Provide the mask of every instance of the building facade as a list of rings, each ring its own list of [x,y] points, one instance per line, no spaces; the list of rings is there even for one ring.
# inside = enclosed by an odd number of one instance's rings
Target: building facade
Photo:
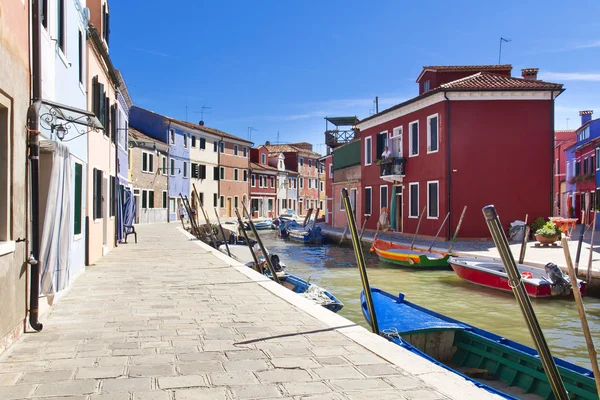
[[[197,218],[199,218],[200,223],[206,223],[200,209],[200,203],[209,218],[214,215],[214,210],[218,205],[219,183],[219,163],[218,143],[221,137],[202,129],[202,125],[196,128],[191,125],[190,127],[190,163],[191,167],[190,176],[190,181],[191,205],[196,211]],[[194,186],[199,194],[197,199],[194,193]]]
[[[332,224],[333,220],[333,179],[334,175],[333,170],[333,154],[329,154],[319,159],[324,166],[325,194],[325,222],[328,224]]]
[[[276,205],[278,201],[277,197],[279,181],[279,170],[269,164],[268,150],[264,145],[259,147],[250,149],[250,175],[250,206],[253,217],[275,218],[279,214]]]
[[[141,133],[133,128],[129,128],[132,182],[135,206],[135,213],[134,222],[138,224],[168,222],[169,196],[168,188],[169,174],[168,167],[169,146],[165,143]]]
[[[448,239],[454,231],[464,206],[469,207],[460,231],[461,237],[472,238],[489,237],[489,231],[478,210],[489,204],[494,204],[507,227],[509,222],[529,216],[547,216],[553,213],[554,100],[563,90],[562,85],[537,80],[537,69],[523,69],[521,78],[511,78],[512,66],[508,65],[486,66],[425,67],[417,80],[420,89],[419,96],[364,119],[357,124],[361,139],[362,191],[371,188],[373,217],[367,223],[367,228],[374,229],[382,209],[388,208],[392,230],[414,234],[421,214],[425,211],[419,234],[434,237],[447,213],[451,215],[443,233]],[[384,160],[382,154],[387,144],[392,155]],[[367,202],[363,202],[363,209],[357,217],[362,222]],[[513,193],[520,193],[523,200],[515,203]],[[477,190],[473,190],[473,182],[477,182]]]
[[[332,226],[339,228],[344,228],[348,225],[347,216],[342,198],[342,189],[347,188],[354,215],[358,222],[359,213],[363,213],[361,220],[370,217],[373,212],[372,207],[372,188],[367,186],[362,191],[361,184],[361,141],[357,139],[353,141],[335,148],[331,154],[332,162],[333,177],[332,184]],[[363,207],[363,200],[365,203]]]
[[[243,139],[229,134],[221,136],[219,143],[219,165],[220,169],[219,182],[219,210],[220,216],[235,217],[235,209],[238,209],[242,215],[242,203],[249,212],[249,200],[250,179],[249,175],[250,167],[250,148],[253,143]]]
[[[560,216],[566,218],[568,217],[567,196],[567,177],[568,173],[567,168],[567,162],[565,153],[565,149],[571,146],[575,141],[575,130],[561,130],[555,132],[554,147],[554,159],[555,173],[553,189],[554,189],[554,215]]]
[[[280,153],[274,157],[267,153],[268,162],[270,166],[277,169],[277,185],[276,198],[277,198],[276,215],[278,216],[289,211],[287,210],[292,210],[292,200],[288,198],[288,190],[290,183],[288,179],[288,172],[285,167],[285,157],[283,153]]]
[[[26,185],[27,179],[27,136],[26,125],[28,108],[30,104],[29,31],[29,2],[20,2],[12,1],[2,5],[2,15],[0,19],[0,31],[3,35],[0,39],[0,123],[0,303],[2,307],[0,314],[0,354],[19,338],[25,329],[27,312],[27,289],[28,273],[22,273],[23,263],[29,255],[27,242],[16,243],[16,239],[28,237],[27,223],[28,215],[27,206],[28,202]]]
[[[318,218],[324,218],[326,214],[327,193],[326,192],[326,180],[325,163],[321,161],[322,158],[317,161],[318,163],[318,180],[319,188],[318,186],[319,194],[319,199],[317,207],[319,209],[319,213]]]

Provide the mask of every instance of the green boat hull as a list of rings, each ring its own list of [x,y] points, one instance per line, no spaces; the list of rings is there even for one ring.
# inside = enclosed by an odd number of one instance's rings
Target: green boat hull
[[[424,255],[419,255],[419,262],[412,262],[408,261],[389,258],[379,255],[379,260],[389,263],[399,265],[406,267],[420,269],[449,269],[450,267],[448,260],[452,255],[447,255],[442,258],[438,259],[431,259]]]

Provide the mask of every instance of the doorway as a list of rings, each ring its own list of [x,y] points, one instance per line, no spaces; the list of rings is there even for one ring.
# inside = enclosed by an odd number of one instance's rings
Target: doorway
[[[230,217],[232,216],[232,201],[231,197],[227,197],[227,216]]]
[[[303,215],[303,203],[304,203],[303,199],[300,199],[298,207],[298,215]]]
[[[402,233],[403,231],[403,201],[402,186],[397,186],[396,189],[396,216],[395,214],[396,222],[396,231]]]
[[[355,188],[351,188],[350,191],[350,201],[352,208],[353,213],[355,216],[356,218],[356,213],[357,195],[357,189]]]

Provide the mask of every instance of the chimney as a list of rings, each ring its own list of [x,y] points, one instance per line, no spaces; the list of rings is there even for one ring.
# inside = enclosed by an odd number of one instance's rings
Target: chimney
[[[522,72],[522,78],[526,80],[537,80],[537,76],[539,69],[540,68],[526,68],[521,70]]]
[[[585,111],[580,111],[579,114],[581,118],[581,124],[582,126],[588,122],[592,119],[593,110],[583,110]]]
[[[265,146],[270,146],[270,141],[266,141],[265,144]]]

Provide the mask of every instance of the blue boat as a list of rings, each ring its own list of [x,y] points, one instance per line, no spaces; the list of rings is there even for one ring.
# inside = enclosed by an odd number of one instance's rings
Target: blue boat
[[[336,313],[341,310],[344,306],[342,302],[326,290],[316,285],[310,283],[294,275],[287,273],[280,276],[278,273],[278,276],[283,285],[296,293],[300,294],[327,309]]]
[[[280,224],[279,228],[280,236],[283,238],[289,238],[289,239],[305,243],[323,244],[326,237],[320,226],[305,227],[293,220],[291,220]]]
[[[398,297],[376,288],[371,288],[375,312],[380,332],[391,341],[408,350],[474,383],[475,385],[505,398],[516,399],[524,397],[530,398],[555,399],[551,388],[535,349],[510,340],[416,305],[405,300],[401,292]],[[555,357],[556,364],[571,399],[598,399],[595,383],[592,371]],[[366,320],[371,321],[363,291],[361,295],[361,308]]]
[[[267,219],[257,221],[253,221],[256,230],[261,230],[272,229],[273,227],[273,220],[269,218]],[[245,230],[251,230],[250,225],[246,222],[245,221],[244,226]]]

